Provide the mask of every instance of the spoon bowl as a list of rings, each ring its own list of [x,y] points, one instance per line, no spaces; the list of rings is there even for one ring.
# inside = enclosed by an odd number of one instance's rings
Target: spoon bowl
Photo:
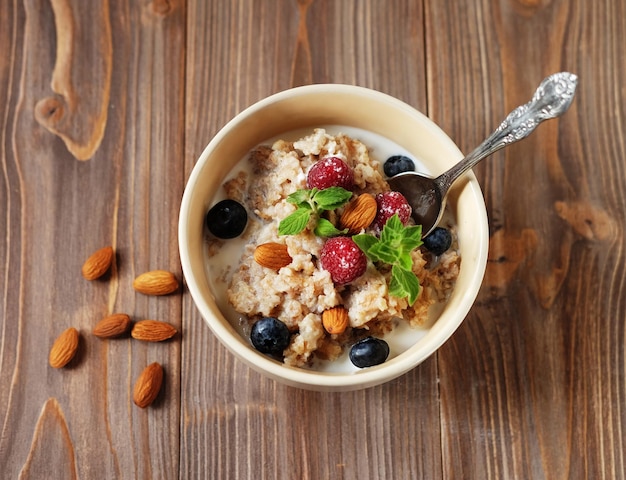
[[[568,72],[561,72],[549,76],[542,81],[529,102],[514,109],[491,135],[466,157],[444,173],[434,178],[414,172],[403,172],[387,180],[392,189],[403,194],[412,208],[412,216],[416,223],[422,226],[422,235],[427,236],[437,226],[443,214],[446,196],[449,189],[457,179],[483,159],[497,151],[528,136],[542,121],[560,116],[567,111],[572,102],[577,84],[577,76]]]
[[[412,216],[417,225],[422,225],[422,236],[424,237],[431,233],[440,221],[444,211],[447,191],[442,187],[438,181],[439,177],[429,177],[425,175],[414,172],[404,172],[395,176],[388,180],[391,189],[399,192],[403,194],[412,208]]]

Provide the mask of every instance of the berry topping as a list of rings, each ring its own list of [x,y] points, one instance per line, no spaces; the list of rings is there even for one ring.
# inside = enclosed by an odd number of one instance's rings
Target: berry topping
[[[343,284],[351,282],[360,276],[365,272],[367,265],[367,258],[363,252],[351,238],[347,237],[334,237],[327,240],[322,249],[320,255],[321,266],[330,273],[332,279],[335,284]]]
[[[398,174],[406,172],[415,170],[415,164],[413,160],[403,155],[395,155],[388,158],[384,164],[383,168],[384,172],[387,177],[392,177]]]
[[[290,339],[290,333],[285,323],[273,317],[264,317],[257,321],[252,327],[250,337],[253,346],[261,353],[273,355],[280,355],[288,347]]]
[[[334,186],[342,187],[347,190],[352,190],[354,183],[354,175],[352,169],[341,159],[337,157],[326,157],[313,164],[309,170],[307,176],[307,185],[309,189],[316,188],[320,190]]]
[[[403,225],[407,225],[411,216],[412,210],[406,199],[401,193],[394,191],[390,191],[377,194],[376,197],[378,211],[373,223],[375,227],[378,231],[381,231],[388,219],[397,213],[399,218]]]
[[[437,256],[442,254],[449,249],[452,243],[452,236],[449,230],[441,227],[437,227],[423,239],[423,243],[426,248],[432,253]]]
[[[360,368],[370,367],[385,362],[389,354],[389,346],[384,340],[373,337],[370,336],[359,341],[353,345],[349,353],[349,358],[354,365]]]
[[[247,213],[244,207],[236,201],[230,199],[226,199],[219,202],[208,211],[205,221],[210,232],[218,238],[227,239],[233,238],[239,236],[245,229],[247,222]]]

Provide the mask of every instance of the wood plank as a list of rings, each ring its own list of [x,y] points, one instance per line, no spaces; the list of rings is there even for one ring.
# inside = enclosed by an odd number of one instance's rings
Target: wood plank
[[[180,325],[181,295],[152,299],[132,292],[132,279],[138,274],[153,268],[169,269],[180,275],[175,223],[184,177],[179,167],[183,152],[184,3],[168,2],[169,11],[161,11],[159,2],[144,4],[102,0],[97,2],[29,0],[9,3],[0,18],[3,51],[0,81],[2,88],[2,179],[3,231],[1,289],[3,301],[0,387],[0,464],[6,478],[40,478],[42,465],[83,478],[176,477],[178,470],[180,341],[150,346],[128,338],[104,342],[90,335],[91,329],[100,318],[115,311],[124,311],[136,318],[156,318]],[[165,390],[155,407],[144,411],[132,405],[133,381],[150,361],[162,361],[166,372]],[[71,325],[81,331],[81,349],[69,368],[56,371],[47,365],[48,350],[55,336]],[[104,245],[113,245],[117,252],[117,265],[104,280],[88,282],[81,278],[80,267],[88,255]]]
[[[623,433],[626,429],[625,289],[626,171],[626,62],[626,4],[619,0],[488,1],[262,0],[155,0],[147,2],[56,0],[7,0],[0,15],[0,307],[0,477],[41,478],[51,473],[66,478],[622,478],[626,477]],[[562,119],[544,124],[530,137],[477,167],[491,222],[490,261],[479,298],[464,324],[435,357],[390,384],[359,392],[336,394],[299,391],[265,379],[239,362],[216,341],[185,292],[157,299],[134,293],[131,282],[137,274],[158,267],[180,274],[175,227],[182,190],[198,155],[216,132],[239,111],[263,97],[292,86],[326,82],[361,85],[389,93],[427,113],[467,152],[477,145],[513,107],[527,101],[542,77],[566,68],[580,75],[579,91],[573,107]],[[129,338],[101,341],[89,333],[102,316],[122,310],[133,317],[166,320],[180,328],[182,336],[162,344],[144,344]],[[152,407],[142,410],[132,404],[133,381],[152,360],[164,364],[165,389]],[[59,370],[48,367],[48,352],[54,338],[70,325],[81,330],[80,352],[68,367]],[[79,271],[88,254],[109,243],[118,251],[113,271],[100,281],[86,282]]]
[[[345,394],[316,393],[285,387],[260,376],[237,360],[218,343],[199,316],[189,297],[184,305],[186,339],[182,346],[182,398],[181,477],[240,478],[399,478],[420,477],[437,478],[441,468],[438,409],[437,362],[433,359],[387,386]],[[188,20],[186,167],[187,175],[206,144],[224,123],[246,106],[274,92],[302,84],[329,82],[356,84],[385,91],[423,110],[426,104],[422,8],[420,2],[396,3],[369,1],[276,2],[272,1],[214,2],[190,2]],[[390,29],[378,27],[382,24],[395,25]],[[205,28],[207,17],[212,28]]]
[[[579,92],[572,108],[562,119],[541,125],[529,138],[498,154],[476,169],[484,189],[491,222],[490,260],[480,297],[469,318],[438,355],[441,378],[443,461],[446,478],[618,478],[624,475],[624,446],[622,433],[626,425],[624,394],[624,222],[626,177],[623,162],[625,148],[624,121],[624,58],[621,46],[626,40],[624,2],[480,2],[470,5],[435,1],[426,3],[429,113],[467,152],[476,146],[515,106],[526,102],[543,76],[565,69],[580,74]]]

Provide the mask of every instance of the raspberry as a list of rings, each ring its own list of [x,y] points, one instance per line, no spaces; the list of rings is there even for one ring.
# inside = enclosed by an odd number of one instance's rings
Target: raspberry
[[[374,220],[373,225],[379,232],[382,230],[388,219],[397,213],[401,222],[406,226],[411,216],[412,210],[406,199],[401,193],[394,191],[390,191],[377,194],[376,197],[378,211]]]
[[[307,175],[307,185],[309,189],[315,188],[322,189],[334,186],[342,187],[347,190],[352,190],[354,183],[354,175],[352,169],[341,159],[337,157],[327,157],[318,161],[311,166]]]
[[[320,256],[321,267],[329,272],[334,283],[339,284],[343,284],[351,282],[360,276],[365,272],[367,265],[367,260],[365,255],[352,239],[348,237],[334,237],[327,240],[322,248]]]

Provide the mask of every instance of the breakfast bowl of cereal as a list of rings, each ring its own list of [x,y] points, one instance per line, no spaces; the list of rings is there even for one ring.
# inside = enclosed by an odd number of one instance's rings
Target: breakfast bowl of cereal
[[[223,345],[250,367],[275,380],[295,387],[326,391],[346,391],[375,386],[401,376],[428,358],[452,335],[466,317],[480,289],[486,265],[488,242],[487,214],[479,184],[471,171],[456,182],[448,194],[445,212],[436,230],[423,237],[405,197],[389,187],[388,179],[409,169],[434,176],[448,169],[464,156],[438,126],[404,102],[371,89],[346,85],[324,84],[299,87],[274,94],[245,109],[219,131],[201,154],[189,177],[181,205],[178,233],[182,267],[188,289],[202,317]]]

